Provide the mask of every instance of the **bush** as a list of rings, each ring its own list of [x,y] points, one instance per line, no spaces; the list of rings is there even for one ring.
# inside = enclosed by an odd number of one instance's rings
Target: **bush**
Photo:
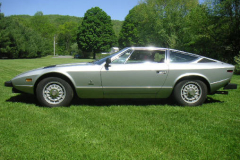
[[[235,74],[240,74],[240,54],[234,58],[236,63],[237,63],[235,66]]]

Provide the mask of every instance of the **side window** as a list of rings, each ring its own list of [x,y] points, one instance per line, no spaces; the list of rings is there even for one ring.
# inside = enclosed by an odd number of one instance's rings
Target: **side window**
[[[163,63],[165,59],[165,51],[147,51],[141,50],[138,50],[134,51],[128,60],[127,63],[139,63],[150,62],[154,62]]]
[[[170,54],[170,62],[189,62],[194,60],[198,58],[199,57],[193,56],[195,55],[190,55],[178,52],[171,51]]]
[[[125,63],[127,59],[130,55],[132,51],[133,50],[128,50],[121,55],[121,56],[111,62],[114,64],[121,64]]]
[[[155,52],[154,58],[154,62],[158,62],[161,63],[165,62],[165,51],[157,51],[159,52]]]

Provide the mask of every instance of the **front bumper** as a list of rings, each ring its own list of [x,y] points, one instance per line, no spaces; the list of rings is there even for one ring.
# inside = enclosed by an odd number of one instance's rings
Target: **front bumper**
[[[11,81],[7,81],[4,83],[5,87],[13,87],[13,85]]]
[[[5,87],[12,87],[12,93],[22,93],[24,92],[20,91],[13,87],[13,85],[11,81],[7,81],[4,83]]]

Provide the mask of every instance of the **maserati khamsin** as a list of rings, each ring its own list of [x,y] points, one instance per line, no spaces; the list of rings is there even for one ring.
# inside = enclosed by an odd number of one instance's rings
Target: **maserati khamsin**
[[[195,106],[202,105],[206,99],[208,94],[214,94],[216,93],[227,94],[227,91],[217,91],[222,88],[227,89],[236,89],[238,85],[229,83],[234,71],[234,66],[217,60],[190,53],[172,49],[152,47],[129,47],[102,59],[89,63],[66,64],[49,66],[37,69],[18,75],[10,81],[5,82],[5,86],[12,87],[13,93],[23,93],[34,94],[41,105],[49,107],[66,106],[70,105],[75,94],[80,98],[143,98],[153,98],[157,99],[170,97],[174,99],[177,104],[184,106]]]

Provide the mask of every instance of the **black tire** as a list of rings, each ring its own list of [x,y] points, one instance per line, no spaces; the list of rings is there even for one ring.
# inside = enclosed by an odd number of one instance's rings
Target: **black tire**
[[[185,80],[178,82],[173,91],[173,95],[175,99],[175,100],[179,105],[186,106],[197,106],[202,105],[205,101],[207,97],[207,87],[205,83],[200,80]]]
[[[51,107],[68,106],[71,102],[73,98],[73,94],[74,95],[72,87],[64,80],[60,78],[54,77],[50,77],[42,80],[38,83],[36,90],[36,96],[40,104],[44,106]]]

